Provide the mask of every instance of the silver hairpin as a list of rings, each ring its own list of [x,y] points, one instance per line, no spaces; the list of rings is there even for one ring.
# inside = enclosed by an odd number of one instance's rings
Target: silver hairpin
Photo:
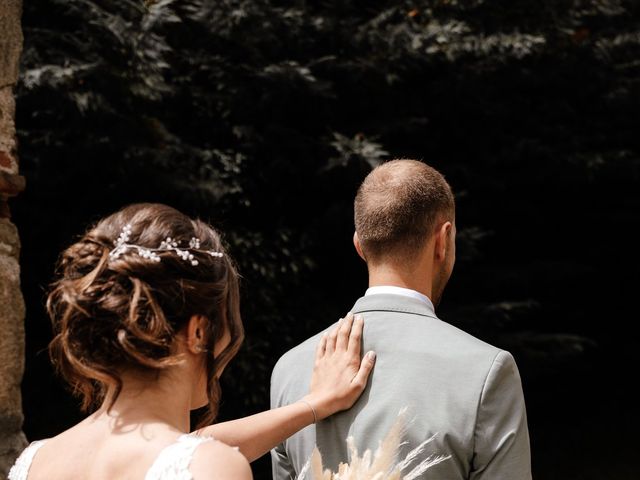
[[[116,259],[125,253],[130,250],[136,251],[138,255],[154,262],[160,262],[161,258],[157,252],[174,252],[181,258],[186,261],[190,262],[192,266],[196,266],[200,263],[195,258],[192,252],[202,252],[214,257],[222,257],[224,253],[212,250],[204,250],[200,248],[201,240],[195,237],[191,238],[188,248],[179,248],[180,241],[169,237],[162,241],[159,247],[155,248],[149,248],[134,244],[129,243],[132,229],[131,225],[127,224],[123,228],[119,236],[114,242],[114,248],[110,251],[109,255],[112,259]]]

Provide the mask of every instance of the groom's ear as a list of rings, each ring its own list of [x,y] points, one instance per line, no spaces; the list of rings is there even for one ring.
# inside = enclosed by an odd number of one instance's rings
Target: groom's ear
[[[366,262],[366,258],[362,249],[357,232],[354,232],[353,238],[353,242],[356,250],[359,256]]]
[[[453,226],[450,221],[446,221],[437,229],[434,235],[435,243],[434,251],[435,259],[439,262],[444,262],[447,257],[447,250],[450,246],[450,242],[449,239],[452,234]]]

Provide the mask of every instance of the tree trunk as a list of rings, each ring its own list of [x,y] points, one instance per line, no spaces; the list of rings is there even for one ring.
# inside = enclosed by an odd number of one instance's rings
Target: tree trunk
[[[25,308],[20,286],[20,271],[18,262],[20,246],[16,227],[11,223],[9,208],[7,202],[8,198],[17,194],[24,188],[24,178],[18,175],[18,164],[16,152],[16,136],[14,120],[15,104],[13,89],[18,77],[18,68],[23,39],[20,22],[22,6],[22,0],[0,0],[0,479],[5,479],[9,469],[17,456],[26,445],[26,439],[21,430],[23,421],[20,385],[24,368],[24,322]]]

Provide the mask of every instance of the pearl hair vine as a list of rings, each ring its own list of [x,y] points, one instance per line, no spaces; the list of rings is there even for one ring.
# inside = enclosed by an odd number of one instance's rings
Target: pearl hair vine
[[[127,252],[131,250],[135,251],[140,257],[156,262],[161,262],[160,252],[173,252],[185,261],[190,262],[194,267],[199,264],[198,260],[194,258],[193,252],[200,252],[205,253],[213,257],[222,257],[224,253],[212,250],[201,249],[201,240],[192,236],[188,247],[180,248],[180,241],[169,237],[162,241],[159,247],[155,248],[150,248],[139,245],[129,243],[132,230],[131,224],[126,224],[117,238],[114,242],[114,247],[109,253],[110,259],[116,259]]]

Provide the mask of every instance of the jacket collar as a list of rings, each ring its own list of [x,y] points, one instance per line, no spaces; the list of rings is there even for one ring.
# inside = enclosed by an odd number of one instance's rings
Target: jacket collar
[[[437,318],[434,309],[429,305],[417,299],[401,295],[389,294],[377,294],[364,296],[357,300],[352,310],[353,313],[359,313],[379,311],[410,313],[433,318]]]

